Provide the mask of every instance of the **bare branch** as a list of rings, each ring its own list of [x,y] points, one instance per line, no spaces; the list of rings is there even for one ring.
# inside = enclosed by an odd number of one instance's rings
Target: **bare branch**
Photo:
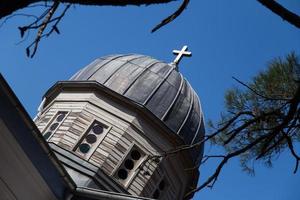
[[[24,4],[20,4],[17,0],[12,0],[12,3],[7,0],[0,4],[0,12],[4,13],[4,16],[0,15],[0,19],[5,16],[6,16],[15,11],[22,8],[38,7],[40,6],[49,7],[47,2],[53,2],[52,6],[48,9],[34,21],[30,24],[26,26],[20,27],[19,28],[22,38],[26,32],[30,29],[39,29],[39,30],[35,39],[26,49],[27,56],[32,58],[35,54],[37,50],[40,41],[43,37],[47,37],[54,31],[59,33],[57,26],[62,17],[71,4],[90,5],[96,5],[100,6],[107,5],[119,6],[134,5],[140,6],[141,5],[148,5],[153,4],[168,3],[176,0],[142,0],[138,1],[132,0],[118,0],[120,1],[112,0],[103,0],[99,1],[91,0],[85,1],[87,0],[53,0],[49,1],[35,0],[27,0],[28,2]],[[182,4],[176,12],[166,19],[156,27],[154,31],[172,21],[181,14],[188,4],[190,0],[184,0]],[[61,3],[69,3],[66,9],[60,17],[54,18],[53,17],[54,12],[58,8],[53,5],[58,5]],[[48,25],[56,20],[56,22],[52,28],[47,34],[43,34],[46,29]],[[11,9],[6,11],[6,7],[11,7]],[[45,2],[45,4],[39,4],[39,2]],[[44,19],[42,23],[38,23],[43,19]],[[31,48],[33,49],[31,53]]]
[[[59,5],[59,1],[55,1],[51,7],[52,8],[48,9],[44,12],[38,17],[36,17],[36,20],[26,26],[20,27],[19,28],[21,35],[21,37],[23,37],[25,33],[32,29],[39,29],[37,35],[35,39],[26,49],[27,56],[29,56],[32,58],[35,54],[37,50],[39,43],[43,37],[49,37],[53,32],[60,33],[57,26],[62,19],[69,8],[70,8],[71,4],[66,5],[65,9],[64,9],[60,15],[54,18],[53,19],[54,14],[57,9]],[[51,28],[47,33],[44,33],[49,24],[52,24],[50,23],[54,23]],[[32,47],[34,48],[33,49],[32,53],[30,53]],[[41,23],[39,21],[43,20]]]
[[[55,1],[51,7],[40,28],[37,34],[37,36],[34,42],[26,49],[28,57],[30,55],[31,59],[34,56],[38,47],[39,42],[42,37],[43,33],[51,19],[59,5],[59,2],[57,1]],[[33,51],[31,55],[29,50],[31,46],[32,46],[34,45]]]
[[[108,5],[115,6],[119,6],[136,5],[134,6],[148,5],[157,4],[168,3],[175,0],[122,0],[100,0],[102,1],[96,0],[51,0],[47,1],[41,0],[25,0],[21,1],[17,0],[5,0],[0,2],[0,19],[11,14],[16,11],[20,9],[25,8],[29,6],[34,3],[43,2],[53,2],[57,1],[61,3],[66,3],[84,5],[88,5],[103,6]]]
[[[189,3],[189,0],[183,0],[183,2],[179,8],[172,14],[166,18],[160,23],[152,29],[152,33],[156,31],[162,27],[176,19],[187,7]]]
[[[226,156],[222,155],[207,155],[203,156],[202,160],[201,165],[207,162],[209,159],[214,158],[223,158]]]
[[[243,82],[238,79],[234,77],[232,77],[233,79],[239,83],[247,88],[251,91],[258,96],[262,97],[264,99],[274,101],[274,100],[278,100],[287,101],[292,99],[281,98],[279,98],[269,97],[264,95],[255,90]]]
[[[191,196],[196,192],[206,187],[213,187],[214,184],[218,178],[219,175],[223,167],[230,159],[239,155],[247,151],[266,138],[266,135],[265,135],[258,138],[254,141],[246,146],[238,150],[228,154],[225,156],[224,157],[218,166],[215,171],[205,182],[195,189],[192,190],[185,195],[185,199],[187,199]]]
[[[0,28],[9,20],[14,17],[19,16],[25,17],[29,17],[37,19],[38,17],[34,15],[22,13],[15,13],[17,14],[10,15],[5,18],[4,19],[0,25]]]
[[[274,13],[281,17],[282,19],[287,21],[291,24],[298,28],[300,28],[300,16],[299,16],[285,8],[277,2],[274,0],[258,0],[258,2],[259,2],[263,5],[269,9]]]
[[[288,146],[292,155],[293,155],[296,161],[295,168],[293,173],[295,174],[297,172],[299,165],[300,160],[300,156],[298,155],[297,154],[294,149],[293,142],[292,144],[292,139],[287,135],[285,135],[286,141],[287,139]]]
[[[68,4],[65,8],[62,13],[59,17],[55,18],[56,22],[55,23],[52,27],[52,28],[45,36],[47,37],[51,35],[54,31],[59,34],[59,30],[58,30],[57,26],[62,19],[69,8],[70,8],[71,4]]]

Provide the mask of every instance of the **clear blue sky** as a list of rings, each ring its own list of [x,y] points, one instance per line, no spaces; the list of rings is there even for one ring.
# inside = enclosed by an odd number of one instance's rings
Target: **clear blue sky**
[[[191,0],[189,7],[182,15],[172,23],[153,34],[149,32],[158,22],[177,8],[179,2],[156,6],[116,8],[110,7],[89,7],[77,6],[72,8],[60,24],[61,35],[54,35],[42,41],[35,58],[30,59],[25,56],[25,47],[31,42],[32,38],[19,45],[20,38],[17,26],[26,25],[26,19],[17,17],[7,22],[0,30],[0,70],[32,117],[34,116],[38,105],[44,92],[58,80],[66,80],[78,70],[100,56],[115,53],[137,53],[149,55],[168,62],[173,60],[172,50],[187,44],[193,53],[193,57],[183,59],[180,70],[199,94],[206,119],[217,119],[223,107],[225,90],[237,84],[230,78],[234,76],[244,81],[250,80],[256,73],[264,69],[266,64],[271,58],[285,55],[294,50],[300,56],[300,30],[285,22],[258,3],[254,0],[208,0],[204,1],[196,0]],[[215,186],[212,190],[206,189],[196,195],[193,199],[214,200],[300,200],[300,172],[293,176],[294,161],[285,152],[274,164],[274,168],[268,169],[260,165],[256,165],[256,176],[252,177],[242,172],[236,159],[225,167]],[[292,10],[300,14],[300,0],[281,0]],[[214,170],[214,163],[209,163],[201,169],[201,181]],[[215,152],[207,144],[206,152]],[[20,12],[26,13],[26,10]]]

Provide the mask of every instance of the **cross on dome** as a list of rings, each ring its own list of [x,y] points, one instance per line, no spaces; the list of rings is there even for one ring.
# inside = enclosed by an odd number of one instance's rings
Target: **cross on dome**
[[[178,63],[179,63],[183,56],[191,57],[192,56],[192,52],[186,51],[188,50],[188,46],[186,45],[180,50],[173,50],[173,54],[177,55],[175,59],[171,64],[175,65],[177,68]]]

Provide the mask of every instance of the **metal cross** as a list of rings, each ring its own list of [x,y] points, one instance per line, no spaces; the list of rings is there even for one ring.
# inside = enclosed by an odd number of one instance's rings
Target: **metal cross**
[[[177,55],[177,56],[173,62],[171,62],[177,66],[178,62],[179,63],[183,56],[185,56],[189,57],[193,54],[190,52],[186,50],[188,50],[188,46],[186,45],[180,50],[173,50],[173,54]]]

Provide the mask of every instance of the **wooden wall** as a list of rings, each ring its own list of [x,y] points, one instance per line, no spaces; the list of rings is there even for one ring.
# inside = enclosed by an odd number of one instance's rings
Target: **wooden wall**
[[[173,144],[164,138],[158,129],[150,125],[147,120],[144,120],[142,115],[135,112],[117,103],[108,97],[99,94],[89,93],[62,92],[44,110],[40,118],[35,121],[42,133],[52,121],[58,111],[68,111],[68,115],[52,136],[47,140],[75,153],[75,148],[82,137],[92,123],[96,120],[106,125],[106,131],[104,136],[95,150],[90,156],[81,158],[88,160],[92,164],[99,167],[106,173],[126,188],[130,193],[134,195],[151,197],[153,194],[161,177],[166,177],[168,184],[168,190],[163,194],[164,199],[168,200],[181,199],[182,195],[182,191],[185,187],[185,175],[181,164],[171,159],[164,159],[159,163],[149,160],[136,170],[132,176],[126,183],[119,181],[115,174],[118,168],[122,163],[127,154],[133,146],[136,146],[145,153],[145,158],[147,161],[148,156],[156,155],[160,152],[173,148]],[[175,162],[176,167],[172,166]]]

